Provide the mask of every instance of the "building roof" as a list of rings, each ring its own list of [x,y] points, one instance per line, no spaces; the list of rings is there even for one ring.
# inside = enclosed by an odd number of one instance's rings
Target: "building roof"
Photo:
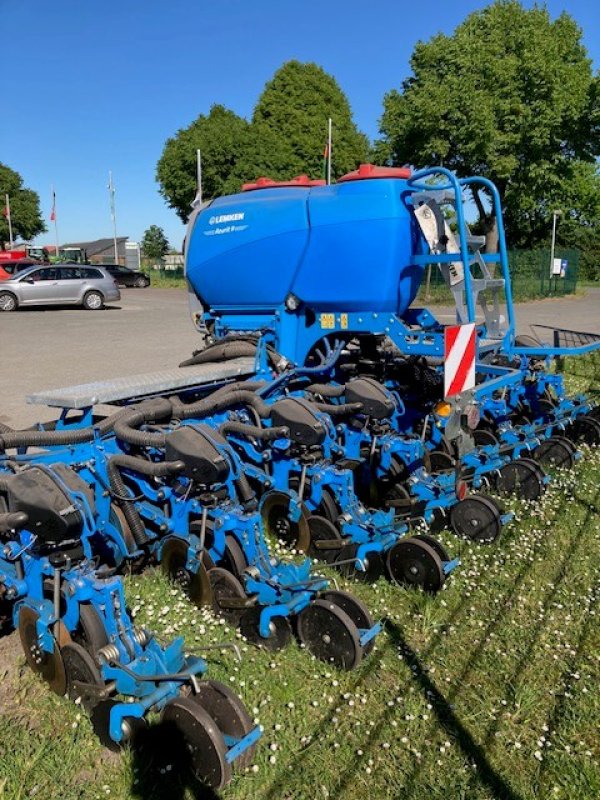
[[[96,240],[84,242],[77,242],[60,245],[63,248],[80,248],[85,249],[89,258],[90,258],[97,254],[101,253],[114,247],[114,243],[112,238],[105,238]],[[125,243],[129,238],[126,236],[117,237],[117,246],[119,254],[125,255]]]

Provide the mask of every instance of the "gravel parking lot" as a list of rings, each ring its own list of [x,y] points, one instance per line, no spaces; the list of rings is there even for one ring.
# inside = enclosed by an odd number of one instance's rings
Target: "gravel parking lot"
[[[37,310],[29,309],[10,314],[0,314],[1,349],[0,364],[0,422],[21,427],[56,417],[56,410],[26,404],[25,396],[36,391],[174,367],[198,346],[199,338],[193,327],[188,311],[186,291],[180,289],[123,289],[121,302],[102,311],[90,312],[74,308]],[[585,297],[538,301],[517,306],[518,331],[526,334],[532,322],[600,333],[600,289],[590,289]],[[447,309],[439,309],[438,314],[443,322],[450,322]]]

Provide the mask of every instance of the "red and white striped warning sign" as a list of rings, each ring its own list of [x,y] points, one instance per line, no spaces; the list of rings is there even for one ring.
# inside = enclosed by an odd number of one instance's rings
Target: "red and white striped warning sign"
[[[476,335],[474,323],[446,327],[444,334],[444,393],[446,398],[456,395],[475,386]]]

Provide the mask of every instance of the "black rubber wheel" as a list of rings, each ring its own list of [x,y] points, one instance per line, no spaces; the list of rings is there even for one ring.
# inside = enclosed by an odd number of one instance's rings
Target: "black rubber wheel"
[[[488,446],[498,446],[498,440],[496,436],[490,431],[486,429],[478,429],[473,432],[473,436],[474,442],[477,447]]]
[[[310,533],[308,523],[309,515],[303,505],[300,518],[297,522],[290,519],[290,512],[291,498],[289,494],[279,491],[271,491],[266,494],[261,502],[260,510],[265,530],[271,537],[284,542],[286,546],[297,549],[303,552],[307,552],[310,542]]]
[[[204,679],[199,682],[198,692],[190,698],[201,705],[215,721],[223,734],[239,739],[243,738],[251,732],[255,726],[242,700],[229,687],[222,683],[211,679]],[[243,769],[251,763],[256,747],[255,743],[241,754],[236,761],[236,768]]]
[[[240,579],[248,565],[247,561],[242,548],[236,538],[229,533],[225,538],[225,551],[222,563],[225,568]]]
[[[454,533],[477,542],[488,543],[493,541],[500,535],[502,528],[501,513],[499,508],[492,499],[481,495],[471,495],[452,507],[450,515],[450,523]]]
[[[439,474],[455,470],[455,464],[453,458],[446,452],[439,450],[429,451],[430,472],[433,475]]]
[[[104,307],[104,298],[102,294],[98,291],[93,290],[87,292],[84,296],[82,306],[87,310],[95,311],[100,310]]]
[[[225,569],[217,567],[208,570],[208,578],[212,592],[212,607],[215,614],[222,617],[232,626],[237,627],[240,623],[242,617],[246,609],[244,608],[229,608],[227,604],[227,600],[241,600],[247,597],[241,582],[231,573]]]
[[[149,285],[149,281],[143,276],[140,276],[136,277],[133,283],[133,287],[136,288],[144,288],[148,286]]]
[[[37,632],[37,622],[40,616],[35,610],[27,606],[23,606],[19,611],[18,620],[18,629],[21,642],[27,663],[34,672],[40,675],[54,693],[61,696],[66,692],[66,678],[65,669],[59,646],[53,636],[53,649],[50,653],[41,649]]]
[[[410,516],[414,506],[411,500],[410,492],[404,484],[400,483],[395,483],[385,492],[384,502],[386,506],[393,508],[395,517],[403,517]]]
[[[231,767],[226,759],[227,749],[223,735],[214,719],[198,702],[191,698],[178,697],[168,702],[161,713],[161,722],[174,724],[183,736],[189,753],[191,769],[196,778],[213,789],[220,790],[230,781],[232,772]]]
[[[374,583],[380,578],[384,571],[384,566],[381,552],[371,552],[365,559],[361,559],[366,570],[362,570],[354,563],[359,548],[358,544],[350,542],[342,547],[333,565],[337,567],[342,575],[346,577],[351,577],[363,583]],[[339,566],[338,562],[347,562]]]
[[[358,629],[360,634],[360,629],[369,629],[373,627],[374,622],[366,606],[357,598],[351,594],[345,591],[335,590],[328,590],[319,594],[319,598],[332,602],[341,608],[350,618]],[[376,641],[372,638],[363,648],[363,654],[366,656],[371,652]]]
[[[596,446],[600,445],[600,421],[589,415],[585,415],[576,419],[570,429],[566,432],[575,443],[582,443],[591,446]]]
[[[260,615],[264,606],[257,605],[245,611],[241,618],[240,625],[240,631],[247,640],[256,646],[269,651],[275,652],[285,648],[289,643],[292,636],[291,626],[288,618],[280,616],[274,617],[270,623],[270,636],[266,639],[261,636],[259,630]]]
[[[10,292],[6,291],[0,291],[0,312],[15,312],[18,308],[18,301],[15,295]]]
[[[89,711],[95,704],[91,697],[80,694],[74,683],[84,683],[103,688],[105,682],[93,657],[85,648],[75,642],[71,642],[60,648],[65,668],[68,696],[74,701],[81,697],[83,707]]]
[[[336,604],[330,601],[322,599],[316,599],[298,615],[296,628],[298,637],[312,655],[321,660],[343,670],[351,670],[359,664],[363,655],[358,629],[350,617]]]
[[[562,437],[555,437],[553,436],[542,442],[533,452],[533,458],[541,464],[546,469],[552,470],[557,468],[570,469],[574,464],[574,455],[572,443],[566,444],[567,440]]]
[[[442,543],[435,537],[428,534],[416,534],[413,538],[423,541],[431,547],[437,554],[442,561],[443,562],[447,562],[451,560],[449,555]]]
[[[308,524],[310,535],[310,545],[307,552],[310,557],[324,561],[325,563],[332,564],[339,558],[342,547],[343,539],[334,523],[322,516],[314,515],[308,518]],[[319,548],[318,544],[323,542],[340,543],[328,548]]]
[[[83,647],[95,659],[99,650],[109,642],[109,638],[103,622],[99,614],[93,606],[89,603],[82,603],[79,607],[79,624],[77,629],[72,636],[73,641]]]
[[[542,469],[533,459],[525,458],[518,458],[508,463],[501,469],[496,482],[496,489],[502,494],[515,494],[524,499],[531,501],[539,499],[544,492],[545,488],[543,481],[544,474]]]
[[[600,405],[596,406],[589,412],[587,416],[588,416],[599,421],[600,421]]]
[[[340,510],[332,493],[329,489],[325,488],[322,491],[322,499],[314,514],[323,517],[335,525],[336,524],[340,514]]]
[[[190,571],[187,567],[188,544],[184,540],[177,537],[171,537],[165,544],[162,551],[161,566],[163,572],[175,585],[179,586],[196,606],[200,607],[210,604],[212,600],[212,591],[206,568],[201,564],[196,572]]]
[[[435,593],[441,589],[445,581],[445,576],[442,561],[434,549],[425,542],[414,537],[407,537],[400,540],[388,551],[386,562],[387,573],[391,581],[398,584],[422,589],[429,593]]]
[[[90,714],[90,718],[94,732],[98,738],[102,745],[113,752],[119,752],[125,748],[134,744],[137,736],[147,728],[147,722],[145,718],[141,718],[129,716],[123,718],[124,734],[124,738],[119,742],[115,742],[110,735],[110,715],[113,707],[121,704],[121,702],[110,698],[101,701],[92,707]]]

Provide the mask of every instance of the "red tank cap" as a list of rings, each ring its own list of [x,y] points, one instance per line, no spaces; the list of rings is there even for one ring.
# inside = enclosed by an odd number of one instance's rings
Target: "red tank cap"
[[[298,187],[309,188],[315,186],[322,186],[326,184],[326,180],[315,180],[311,179],[306,175],[300,175],[288,181],[276,181],[267,177],[260,177],[253,183],[244,183],[241,188],[242,192],[268,188],[289,187]]]
[[[386,178],[405,179],[411,177],[411,172],[410,168],[404,167],[384,167],[371,164],[361,164],[358,169],[346,174],[338,179],[338,182],[344,182],[369,179]]]

